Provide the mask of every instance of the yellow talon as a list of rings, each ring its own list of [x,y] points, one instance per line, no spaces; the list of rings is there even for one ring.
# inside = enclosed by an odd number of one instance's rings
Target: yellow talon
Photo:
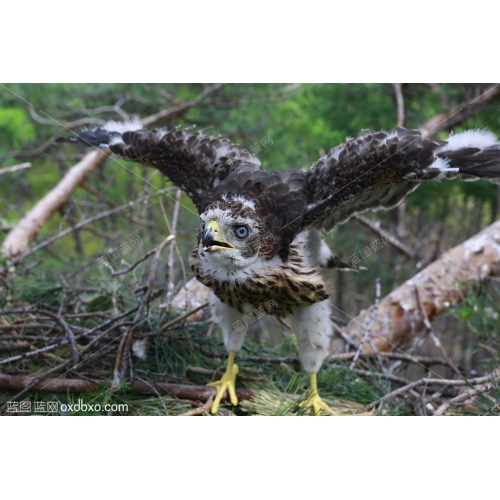
[[[319,395],[317,387],[317,380],[316,373],[312,373],[310,376],[310,383],[311,387],[309,397],[299,405],[304,408],[312,408],[313,414],[317,416],[323,413],[334,415],[334,411],[325,403]]]
[[[215,415],[217,412],[222,398],[228,391],[231,404],[235,406],[238,404],[235,388],[235,381],[239,370],[238,366],[234,362],[235,352],[229,352],[229,356],[226,371],[219,381],[208,383],[207,386],[218,388],[216,396],[211,407],[211,413]]]

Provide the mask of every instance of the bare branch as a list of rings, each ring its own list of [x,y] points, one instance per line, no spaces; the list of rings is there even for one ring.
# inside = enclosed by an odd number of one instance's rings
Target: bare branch
[[[32,163],[28,162],[27,162],[9,167],[7,167],[0,169],[0,175],[11,173],[32,167]]]
[[[500,97],[500,85],[493,85],[487,89],[479,96],[473,100],[467,99],[451,110],[440,113],[436,115],[419,127],[424,137],[432,136],[443,130],[450,130],[471,116],[480,111]]]
[[[143,127],[151,127],[160,125],[184,113],[188,110],[201,104],[204,100],[218,92],[225,84],[215,84],[206,88],[196,99],[173,107],[166,110],[163,110],[142,120]]]
[[[0,387],[12,390],[24,389],[29,386],[34,390],[39,391],[62,392],[78,393],[97,390],[103,387],[110,387],[110,382],[105,380],[96,380],[88,379],[84,380],[59,378],[47,378],[39,379],[31,377],[25,377],[9,375],[0,373]],[[141,380],[136,380],[131,383],[129,391],[142,394],[156,394],[167,395],[181,399],[186,399],[200,401],[204,402],[208,399],[214,396],[217,392],[216,388],[204,386],[163,383],[150,381],[147,383]],[[253,395],[255,391],[248,389],[236,389],[237,396],[239,400],[245,400],[250,399]]]
[[[383,404],[395,397],[403,394],[413,389],[423,385],[433,385],[448,386],[458,388],[466,385],[470,386],[474,385],[479,386],[491,381],[494,378],[498,377],[498,371],[494,371],[491,375],[465,380],[463,379],[423,378],[408,384],[385,395],[379,399],[365,406],[360,412],[364,412]]]
[[[404,103],[404,98],[402,88],[402,83],[392,83],[395,91],[397,107],[397,122],[396,127],[403,127],[404,125],[405,114]]]
[[[93,125],[98,126],[103,125],[105,121],[97,119],[85,118],[71,122],[61,122],[56,120],[44,118],[38,114],[33,106],[29,106],[28,109],[29,113],[33,120],[43,125],[62,127],[66,129],[70,129],[77,128],[88,125]]]
[[[64,204],[85,176],[103,164],[108,155],[100,151],[93,151],[84,157],[82,161],[70,169],[61,181],[42,199],[17,223],[13,230],[8,234],[3,243],[0,252],[7,256],[16,256],[22,253],[39,232],[45,223],[59,207]]]
[[[361,215],[354,215],[352,218],[368,228],[377,235],[381,237],[385,237],[387,235],[387,231],[382,230],[374,223],[367,218]],[[410,258],[415,258],[415,253],[403,243],[397,239],[393,236],[392,238],[388,238],[384,239],[407,257]]]

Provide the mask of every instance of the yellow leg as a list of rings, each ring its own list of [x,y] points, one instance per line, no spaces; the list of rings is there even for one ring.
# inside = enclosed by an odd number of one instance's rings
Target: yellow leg
[[[321,413],[334,414],[333,410],[323,401],[319,395],[317,385],[317,377],[315,372],[310,375],[310,383],[311,387],[309,396],[306,401],[303,402],[301,406],[312,409],[315,416],[316,415],[320,415]]]
[[[227,366],[225,373],[220,380],[216,382],[208,383],[207,386],[217,387],[218,388],[216,396],[211,407],[211,413],[216,414],[222,398],[227,390],[232,405],[237,406],[238,401],[235,390],[235,380],[239,370],[238,366],[234,362],[235,352],[230,351]]]

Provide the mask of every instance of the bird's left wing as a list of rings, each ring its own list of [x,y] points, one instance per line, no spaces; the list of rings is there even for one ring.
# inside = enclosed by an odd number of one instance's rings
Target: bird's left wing
[[[499,183],[500,177],[500,145],[496,136],[488,131],[471,130],[450,136],[447,140],[424,139],[419,131],[395,128],[387,132],[361,131],[357,138],[348,140],[317,161],[307,173],[312,199],[303,218],[303,227],[317,225],[329,229],[348,220],[352,216],[369,210],[388,209],[397,205],[423,181],[459,177],[469,180],[483,178]]]
[[[199,210],[206,195],[233,171],[239,168],[260,170],[260,161],[245,150],[239,150],[229,139],[218,136],[209,136],[200,131],[192,131],[192,127],[184,129],[174,129],[164,128],[148,131],[141,128],[139,121],[125,123],[109,122],[102,127],[81,132],[76,136],[61,139],[64,141],[79,142],[88,146],[105,147],[122,158],[156,168],[191,198]]]

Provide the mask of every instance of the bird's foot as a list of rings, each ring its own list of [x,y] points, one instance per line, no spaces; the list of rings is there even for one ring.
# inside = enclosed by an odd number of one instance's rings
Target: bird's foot
[[[235,406],[239,403],[236,395],[235,384],[236,377],[239,372],[238,365],[234,363],[234,353],[230,352],[227,368],[225,373],[219,381],[208,383],[207,386],[217,388],[217,393],[213,402],[210,410],[213,415],[217,414],[220,403],[226,392],[228,392],[231,404]]]
[[[312,409],[313,414],[317,416],[317,415],[326,414],[334,415],[333,411],[322,399],[319,395],[317,385],[317,380],[316,373],[310,373],[310,380],[311,387],[309,397],[299,405],[305,409]]]
[[[317,392],[316,394],[313,394],[300,404],[303,409],[310,409],[315,416],[318,416],[324,414],[330,415],[334,415],[333,410],[324,402]]]

